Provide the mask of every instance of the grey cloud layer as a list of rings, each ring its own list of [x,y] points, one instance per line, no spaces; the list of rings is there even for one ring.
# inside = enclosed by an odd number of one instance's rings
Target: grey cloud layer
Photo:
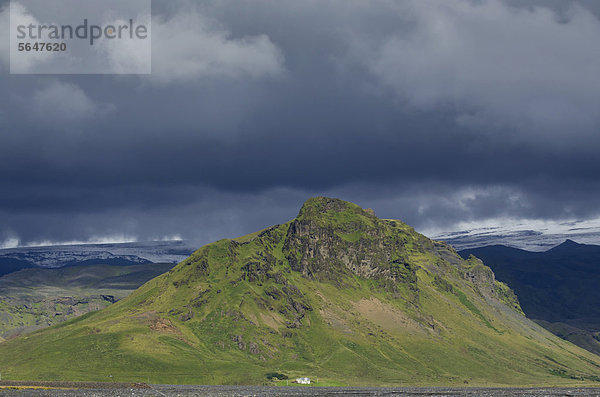
[[[493,130],[494,125],[550,132],[564,133],[570,130],[589,131],[597,127],[600,120],[600,79],[596,79],[600,66],[600,50],[591,38],[600,36],[600,25],[597,18],[581,7],[573,7],[569,13],[569,19],[560,24],[554,11],[544,8],[526,10],[509,8],[499,1],[489,1],[476,5],[465,2],[441,2],[433,0],[424,1],[407,3],[398,11],[402,14],[413,13],[418,24],[411,33],[388,38],[376,53],[369,66],[385,87],[389,87],[407,103],[416,107],[430,109],[445,103],[454,106],[458,121],[479,129]]]
[[[459,221],[506,217],[549,219],[593,217],[599,215],[600,166],[596,159],[599,146],[600,108],[600,51],[595,44],[600,36],[599,6],[594,2],[482,1],[303,1],[218,1],[201,2],[154,2],[153,31],[153,76],[9,76],[3,53],[1,74],[0,123],[3,144],[0,148],[0,240],[19,238],[22,242],[84,240],[97,236],[124,235],[145,239],[176,235],[201,241],[246,232],[293,217],[303,199],[316,194],[336,195],[373,208],[382,216],[400,217],[418,227],[450,227]]]

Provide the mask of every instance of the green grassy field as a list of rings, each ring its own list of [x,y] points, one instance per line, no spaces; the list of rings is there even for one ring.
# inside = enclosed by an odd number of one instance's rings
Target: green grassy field
[[[436,386],[519,386],[600,385],[600,358],[557,337],[522,316],[518,302],[508,287],[494,280],[493,273],[476,259],[462,260],[449,246],[426,239],[401,222],[380,219],[350,203],[322,198],[307,201],[297,219],[236,240],[222,240],[201,248],[169,272],[151,280],[127,298],[99,312],[91,313],[39,332],[0,344],[0,369],[5,379],[23,380],[136,381],[158,383],[205,384],[286,384],[266,378],[273,371],[292,378],[305,376],[318,380],[318,385],[351,386],[421,385]]]

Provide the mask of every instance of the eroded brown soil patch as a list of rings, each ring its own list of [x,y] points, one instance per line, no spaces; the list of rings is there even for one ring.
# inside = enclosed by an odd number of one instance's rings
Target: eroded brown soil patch
[[[410,318],[400,310],[375,298],[361,300],[353,303],[353,307],[359,314],[375,324],[380,326],[388,331],[394,332],[411,333],[417,332],[421,333],[424,332],[423,326],[416,321]]]

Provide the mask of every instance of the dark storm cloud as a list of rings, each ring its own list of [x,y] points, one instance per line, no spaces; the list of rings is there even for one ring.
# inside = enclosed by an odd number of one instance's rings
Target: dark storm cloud
[[[152,239],[178,235],[203,242],[250,231],[294,217],[303,200],[315,194],[335,195],[375,209],[380,216],[401,218],[419,228],[452,227],[456,222],[502,218],[552,219],[597,217],[600,165],[596,159],[600,141],[600,81],[595,77],[600,64],[596,40],[600,35],[599,7],[594,2],[480,1],[406,1],[244,2],[222,0],[211,2],[154,2],[153,47],[153,76],[8,76],[6,54],[2,54],[0,112],[2,143],[0,150],[0,240],[18,239],[27,242],[85,240],[97,237]]]

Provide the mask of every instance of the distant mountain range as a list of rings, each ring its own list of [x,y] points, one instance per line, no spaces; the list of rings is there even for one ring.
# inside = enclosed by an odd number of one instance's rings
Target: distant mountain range
[[[179,241],[124,243],[116,244],[91,244],[13,248],[0,250],[0,275],[8,274],[21,269],[36,267],[51,268],[58,268],[68,266],[74,266],[100,264],[109,265],[129,265],[153,263],[176,263],[188,257],[195,250],[187,242]]]
[[[580,221],[546,224],[542,223],[522,224],[516,223],[508,225],[502,225],[486,227],[480,227],[452,232],[427,234],[433,239],[447,242],[459,250],[469,249],[494,245],[502,245],[538,252],[546,251],[568,239],[587,244],[600,244],[600,219],[589,221]]]
[[[580,244],[567,239],[564,243],[544,252],[532,252],[501,245],[496,245],[459,251],[460,255],[465,258],[473,255],[481,259],[492,268],[498,279],[505,282],[513,288],[518,296],[523,310],[527,316],[538,321],[554,333],[600,355],[600,246]]]
[[[42,268],[36,267],[23,269],[0,277],[0,341],[14,336],[50,326],[81,315],[104,308],[127,296],[133,291],[149,280],[171,269],[175,264],[138,264],[134,265],[97,265],[69,266],[61,268]]]
[[[147,281],[167,271],[180,261],[188,257],[194,251],[183,241],[167,241],[163,242],[129,243],[117,244],[95,244],[16,248],[0,250],[0,338],[4,339],[52,325],[89,312],[101,309],[123,298]]]
[[[316,385],[430,385],[597,385],[600,380],[600,358],[553,335],[523,315],[516,296],[507,285],[496,280],[492,271],[477,258],[462,259],[450,245],[428,239],[401,221],[377,218],[373,212],[342,200],[320,197],[307,200],[295,219],[242,237],[220,240],[204,246],[164,274],[150,280],[127,297],[101,311],[90,313],[34,333],[0,343],[0,366],[3,378],[50,380],[56,379],[166,383],[286,385],[283,379],[307,376],[319,381]]]

